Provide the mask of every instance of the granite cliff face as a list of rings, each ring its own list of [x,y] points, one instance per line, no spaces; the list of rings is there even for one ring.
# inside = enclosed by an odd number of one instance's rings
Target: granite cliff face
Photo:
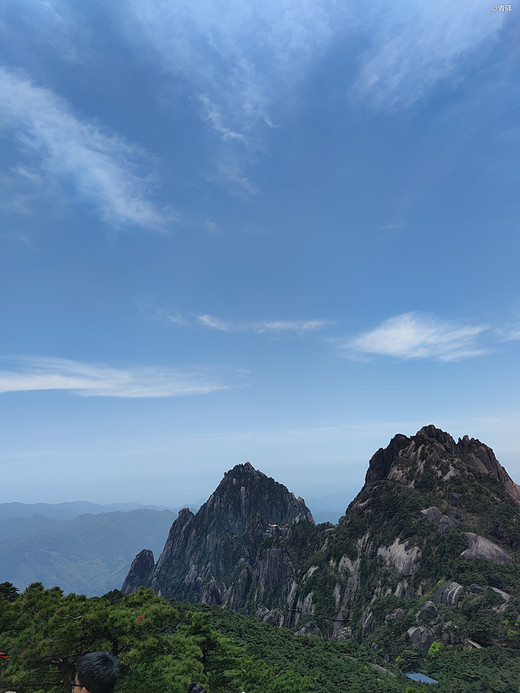
[[[226,474],[216,490],[196,514],[184,508],[172,526],[163,551],[156,565],[151,568],[148,554],[142,552],[135,560],[123,587],[123,592],[132,592],[138,585],[147,584],[162,596],[211,604],[225,605],[236,610],[246,610],[249,602],[256,604],[253,610],[265,609],[285,598],[290,590],[294,580],[294,569],[284,546],[269,545],[269,540],[278,536],[290,536],[294,523],[303,522],[314,525],[312,515],[301,498],[297,498],[283,486],[246,463],[235,467]]]
[[[466,436],[456,443],[450,434],[428,425],[411,438],[398,434],[372,457],[363,487],[338,525],[315,525],[302,499],[296,499],[287,489],[246,464],[233,468],[196,515],[185,508],[173,524],[162,555],[153,567],[148,553],[139,554],[125,582],[124,592],[144,583],[163,596],[221,605],[297,631],[335,639],[353,638],[363,640],[389,654],[410,646],[425,653],[435,640],[446,644],[500,642],[520,645],[520,487],[515,484],[487,446]]]
[[[126,594],[130,594],[134,592],[141,586],[147,586],[151,578],[155,563],[153,552],[148,549],[143,549],[136,557],[132,563],[130,570],[122,586],[121,591]]]
[[[513,593],[520,597],[520,487],[513,482],[490,448],[478,441],[465,436],[457,442],[448,434],[430,425],[423,428],[412,438],[396,435],[386,448],[378,450],[370,461],[364,487],[349,507],[344,518],[324,547],[330,573],[337,575],[335,620],[327,635],[339,639],[355,635],[378,644],[384,639],[391,650],[391,639],[397,636],[425,653],[435,640],[449,644],[470,641],[507,640],[507,629],[497,616],[498,610],[508,604]],[[509,639],[520,642],[520,633],[510,629]],[[517,612],[510,615],[516,622]]]

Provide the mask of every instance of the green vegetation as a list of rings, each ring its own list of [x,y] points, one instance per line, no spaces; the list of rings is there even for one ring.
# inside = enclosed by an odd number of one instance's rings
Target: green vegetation
[[[0,596],[0,634],[1,650],[9,653],[9,660],[2,660],[0,671],[0,685],[28,693],[68,693],[77,657],[88,651],[110,649],[118,656],[121,672],[119,688],[127,693],[159,692],[185,693],[190,682],[196,680],[203,684],[209,693],[233,693],[244,690],[253,693],[312,693],[313,680],[292,671],[289,667],[273,667],[252,657],[213,627],[210,615],[201,612],[182,610],[143,587],[130,597],[114,591],[101,598],[88,598],[74,594],[66,595],[57,587],[46,591],[40,583],[33,583],[14,601]]]
[[[185,693],[191,680],[198,680],[211,693],[327,693],[332,690],[353,693],[409,693],[431,689],[438,693],[470,693],[480,692],[517,693],[520,681],[520,659],[516,651],[491,645],[481,650],[468,650],[460,646],[449,648],[439,642],[434,642],[425,658],[404,644],[401,654],[388,665],[373,647],[356,645],[353,641],[331,642],[308,636],[299,636],[286,629],[277,629],[248,617],[217,607],[171,602],[155,596],[151,590],[141,588],[135,594],[126,596],[115,590],[102,597],[87,598],[76,594],[65,595],[58,587],[46,591],[40,583],[34,583],[20,595],[10,583],[0,584],[0,650],[9,654],[9,660],[0,660],[0,687],[9,687],[21,693],[68,693],[76,659],[84,652],[109,648],[119,657],[121,678],[118,688],[126,693],[160,692]],[[404,671],[423,671],[440,682],[435,688],[406,680]],[[512,607],[499,616],[516,638],[520,625]],[[386,605],[381,598],[372,606],[376,616],[380,617],[388,606],[394,610],[405,603],[392,596]],[[493,600],[493,595],[484,595],[483,599]]]
[[[293,670],[302,675],[310,676],[316,682],[311,690],[320,693],[335,691],[354,693],[381,691],[408,693],[415,691],[429,691],[433,693],[472,693],[479,692],[518,693],[520,685],[520,658],[517,650],[494,646],[478,650],[469,650],[462,646],[449,648],[438,642],[433,644],[427,656],[423,657],[415,650],[406,648],[404,641],[402,653],[393,663],[387,664],[371,647],[356,645],[353,641],[331,642],[308,636],[298,636],[293,632],[286,629],[275,629],[252,618],[238,615],[226,609],[196,605],[181,605],[186,609],[202,609],[211,614],[214,627],[238,644],[252,657],[261,659],[271,666],[283,666],[289,661]],[[410,671],[420,671],[437,680],[439,684],[434,686],[408,681],[403,674]],[[376,664],[396,674],[395,678],[372,669],[369,664]],[[391,598],[393,607],[400,605],[396,598]]]

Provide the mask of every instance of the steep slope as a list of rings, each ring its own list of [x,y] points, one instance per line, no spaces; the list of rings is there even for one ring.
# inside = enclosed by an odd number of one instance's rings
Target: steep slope
[[[491,448],[466,436],[456,443],[450,435],[432,426],[425,426],[414,436],[397,435],[371,458],[364,486],[337,527],[329,524],[315,526],[303,502],[247,464],[238,466],[226,474],[220,486],[195,516],[186,509],[179,514],[157,565],[145,551],[137,558],[124,586],[130,592],[135,585],[146,584],[162,595],[226,606],[269,622],[327,638],[363,640],[388,658],[413,648],[425,654],[435,641],[442,644],[472,643],[476,647],[492,643],[520,646],[520,490],[496,459]]]

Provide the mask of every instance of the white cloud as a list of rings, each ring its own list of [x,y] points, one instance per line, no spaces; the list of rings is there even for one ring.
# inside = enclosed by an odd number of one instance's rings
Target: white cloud
[[[375,3],[367,7],[366,32],[370,42],[367,51],[361,56],[359,73],[351,92],[355,100],[360,99],[374,109],[402,111],[426,97],[437,84],[448,78],[453,86],[463,78],[465,71],[491,49],[503,25],[505,17],[491,11],[489,6],[469,0],[464,0],[454,3],[449,0],[438,0],[434,3],[406,0],[398,3]]]
[[[44,357],[17,359],[14,369],[0,371],[0,393],[51,390],[65,390],[77,395],[86,396],[137,398],[173,397],[206,394],[228,389],[239,384],[244,374],[239,372],[221,374],[210,369],[188,370],[177,368],[143,367],[122,369],[104,365],[84,363],[66,359]]]
[[[229,122],[246,123],[251,119],[261,120],[270,127],[267,110],[278,89],[283,86],[289,88],[299,76],[303,76],[302,66],[316,59],[316,52],[328,44],[329,37],[336,31],[339,19],[347,15],[344,4],[333,0],[317,0],[296,3],[292,0],[267,0],[261,3],[241,3],[234,0],[225,0],[217,6],[210,0],[200,0],[195,3],[185,0],[173,4],[159,0],[132,0],[117,3],[119,17],[125,25],[133,40],[144,41],[160,58],[165,69],[182,77],[197,85],[209,100],[218,106],[219,111]],[[225,124],[225,130],[238,131],[236,127]]]
[[[23,151],[29,153],[32,159],[32,168],[37,164],[40,171],[29,171],[21,165],[17,167],[18,176],[27,178],[32,183],[37,180],[39,174],[72,186],[80,200],[94,206],[98,214],[107,222],[115,226],[129,224],[152,229],[161,228],[172,215],[156,207],[150,200],[153,187],[153,180],[149,173],[142,170],[139,161],[145,154],[137,147],[129,144],[120,138],[102,133],[99,128],[79,120],[71,113],[68,105],[50,90],[39,87],[26,78],[0,67],[0,99],[2,106],[0,125],[12,130]]]
[[[350,59],[346,59],[342,81],[346,86],[350,81],[352,95],[374,109],[404,110],[424,98],[444,79],[455,85],[493,45],[509,18],[503,13],[493,13],[488,6],[468,0],[442,0],[432,3],[403,0],[397,4],[375,0],[359,13],[354,6],[335,0],[266,0],[260,4],[225,0],[217,5],[209,0],[180,0],[174,4],[160,0],[117,0],[118,17],[133,41],[143,43],[158,56],[164,69],[186,80],[213,105],[209,112],[218,114],[217,121],[210,120],[221,136],[247,135],[251,128],[273,127],[271,112],[283,106],[288,96],[305,78],[309,70],[335,45],[367,45],[366,51],[360,54],[352,75]]]
[[[305,320],[269,320],[247,321],[228,321],[206,314],[198,317],[199,322],[206,327],[223,332],[228,332],[247,331],[259,334],[270,333],[294,332],[301,333],[317,331],[329,324],[329,321],[319,319]]]
[[[476,346],[477,337],[489,328],[483,325],[460,325],[440,320],[431,315],[420,313],[406,313],[389,319],[371,331],[359,335],[343,343],[341,349],[345,356],[353,356],[361,354],[381,355],[407,359],[425,358],[447,361],[477,356],[486,352]]]
[[[515,324],[500,330],[498,332],[499,337],[504,341],[520,341],[520,324]]]

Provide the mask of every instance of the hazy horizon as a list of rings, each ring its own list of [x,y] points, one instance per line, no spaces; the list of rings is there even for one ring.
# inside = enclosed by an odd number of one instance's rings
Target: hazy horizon
[[[303,497],[306,502],[322,509],[329,499],[333,499],[334,509],[344,511],[349,503],[362,488],[370,457],[377,451],[377,447],[367,459],[364,466],[353,461],[346,468],[344,475],[339,474],[336,482],[323,480],[324,474],[327,480],[333,473],[338,473],[337,467],[318,465],[307,468],[307,475],[311,480],[304,481],[292,469],[292,474],[287,475],[287,470],[282,470],[287,477],[283,479],[276,474],[276,465],[268,464],[263,468],[255,464],[253,459],[238,461],[219,472],[213,468],[206,478],[198,480],[197,484],[193,489],[173,484],[171,489],[164,489],[147,497],[121,495],[117,484],[97,490],[93,489],[91,497],[65,497],[59,487],[42,499],[41,491],[30,485],[22,500],[18,498],[6,498],[5,492],[0,491],[0,503],[20,502],[29,504],[42,503],[57,504],[67,502],[88,502],[103,505],[132,503],[159,506],[168,508],[197,507],[206,501],[219,484],[225,472],[229,471],[234,465],[249,461],[255,468],[283,484],[297,496]],[[514,447],[511,453],[511,465],[505,464],[494,449],[498,460],[516,483],[520,482],[517,476],[515,479],[514,471],[519,471],[518,456]],[[513,432],[509,442],[513,447],[516,442]],[[156,481],[152,474],[149,486],[154,486]],[[385,447],[390,441],[390,437],[384,444],[378,447]],[[454,436],[455,440],[465,434]],[[488,444],[485,439],[480,439],[484,444]],[[316,481],[312,483],[313,473]],[[98,482],[97,476],[93,481]]]

